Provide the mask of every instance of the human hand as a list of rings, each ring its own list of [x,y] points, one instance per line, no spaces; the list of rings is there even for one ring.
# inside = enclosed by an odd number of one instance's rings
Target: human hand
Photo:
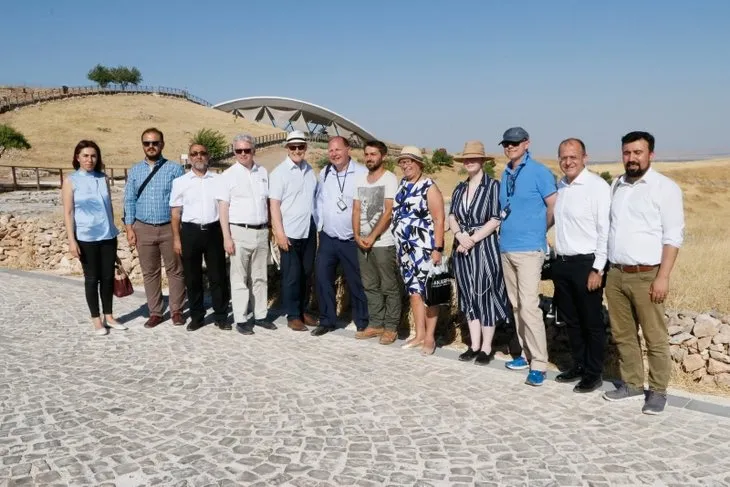
[[[669,290],[669,278],[657,275],[650,287],[649,290],[650,297],[652,302],[656,304],[662,304],[666,298]]]
[[[280,249],[280,250],[285,252],[289,250],[289,247],[291,244],[289,240],[284,233],[278,233],[275,235],[276,239],[277,245]]]
[[[374,239],[372,237],[368,236],[369,237],[362,237],[360,240],[364,249],[364,250],[368,250],[372,247],[374,243]]]
[[[136,234],[134,230],[130,228],[126,228],[126,237],[130,248],[132,248],[136,246],[137,239],[136,238]]]
[[[173,242],[173,249],[175,253],[179,256],[182,256],[182,249],[181,242],[179,238],[175,238]]]
[[[434,265],[440,265],[442,257],[442,256],[441,252],[434,250],[431,253],[431,260]]]
[[[463,245],[459,244],[457,248],[457,252],[464,254],[468,253],[468,251]]]
[[[226,252],[229,256],[231,256],[235,255],[235,246],[233,240],[229,238],[224,238],[224,248]]]
[[[80,254],[81,254],[79,245],[75,239],[71,239],[70,241],[69,239],[69,251],[72,255],[74,257],[78,259],[80,259]]]
[[[475,243],[474,239],[471,236],[464,232],[459,232],[456,236],[457,241],[467,250],[469,250],[474,247]]]
[[[588,291],[594,291],[600,288],[602,281],[602,275],[595,271],[590,271],[587,282],[587,287]]]

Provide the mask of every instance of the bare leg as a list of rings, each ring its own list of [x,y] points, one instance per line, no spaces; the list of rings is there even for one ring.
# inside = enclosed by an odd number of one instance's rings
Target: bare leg
[[[490,355],[492,351],[492,343],[495,332],[495,326],[483,326],[482,329],[482,337],[483,335],[482,342],[481,351],[485,352],[488,355]]]
[[[96,330],[104,328],[104,326],[102,322],[100,317],[93,317],[92,319],[92,323],[94,327],[95,331]]]
[[[481,322],[475,319],[468,322],[469,333],[470,331],[471,344],[470,348],[475,351],[479,351],[480,342],[481,338],[482,330]]]
[[[430,355],[434,353],[436,347],[435,340],[435,331],[437,323],[439,311],[439,306],[431,306],[426,309],[425,328],[425,337],[422,352],[425,355]]]
[[[411,348],[422,344],[426,335],[426,310],[422,298],[419,294],[414,294],[409,297],[411,311],[413,315],[415,328],[416,332],[415,337],[407,341],[404,347]]]

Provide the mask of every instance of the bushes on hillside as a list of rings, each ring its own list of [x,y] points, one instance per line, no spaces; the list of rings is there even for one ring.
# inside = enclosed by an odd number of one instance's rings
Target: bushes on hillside
[[[4,154],[6,150],[12,149],[19,150],[27,150],[31,148],[31,146],[23,134],[10,126],[5,124],[0,124],[0,158]]]
[[[103,88],[112,83],[118,84],[125,88],[129,85],[139,85],[142,80],[142,75],[138,68],[134,67],[119,66],[115,67],[108,67],[98,64],[90,70],[87,75],[88,79],[96,83]]]
[[[207,128],[203,128],[196,132],[190,140],[190,144],[201,144],[207,148],[211,161],[218,159],[225,155],[229,150],[229,145],[224,134],[216,130]]]

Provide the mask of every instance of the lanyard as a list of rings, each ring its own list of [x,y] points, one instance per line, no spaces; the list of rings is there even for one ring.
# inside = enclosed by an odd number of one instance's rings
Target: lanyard
[[[342,184],[340,184],[340,180],[339,173],[336,171],[337,182],[341,195],[344,195],[344,191],[346,180],[347,175],[349,168],[349,162],[348,165],[345,171],[345,174],[342,179]]]
[[[515,195],[516,183],[517,179],[525,165],[526,161],[520,164],[516,172],[512,173],[513,174],[508,174],[507,187],[507,196],[508,200]]]

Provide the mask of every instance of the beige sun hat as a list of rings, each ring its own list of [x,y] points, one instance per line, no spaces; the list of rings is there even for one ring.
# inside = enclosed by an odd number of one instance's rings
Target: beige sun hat
[[[418,147],[414,146],[404,146],[401,151],[396,160],[399,161],[402,159],[409,158],[414,160],[423,165],[423,156],[421,151]]]
[[[481,141],[469,141],[465,143],[464,149],[461,153],[454,156],[453,159],[458,162],[461,162],[467,159],[478,158],[485,160],[493,160],[494,158],[486,155],[484,145]]]

